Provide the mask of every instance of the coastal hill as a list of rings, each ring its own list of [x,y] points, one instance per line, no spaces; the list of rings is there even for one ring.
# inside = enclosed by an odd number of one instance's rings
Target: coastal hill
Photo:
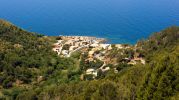
[[[0,99],[4,100],[8,99],[17,100],[50,100],[48,99],[57,100],[89,100],[93,99],[98,100],[126,100],[124,99],[139,100],[143,99],[150,100],[159,100],[166,99],[177,100],[179,97],[179,32],[179,27],[174,26],[153,34],[147,39],[138,41],[136,45],[124,44],[108,44],[95,42],[88,39],[74,39],[70,38],[66,39],[62,37],[50,37],[39,34],[26,31],[4,20],[0,20]],[[79,49],[77,47],[85,47]]]

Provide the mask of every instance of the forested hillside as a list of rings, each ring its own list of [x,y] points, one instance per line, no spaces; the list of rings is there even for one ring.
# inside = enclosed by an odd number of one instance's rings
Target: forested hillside
[[[136,45],[136,51],[141,53],[147,61],[145,65],[141,64],[137,64],[132,66],[125,66],[122,64],[117,66],[121,68],[118,73],[114,73],[114,70],[109,70],[104,76],[103,74],[94,80],[80,80],[80,76],[83,71],[82,66],[83,62],[82,62],[80,53],[78,53],[69,58],[63,58],[59,57],[56,53],[52,51],[52,44],[55,40],[55,37],[48,37],[34,33],[28,32],[19,28],[4,20],[0,20],[0,99],[25,100],[137,100],[166,100],[164,99],[178,100],[179,96],[179,27],[171,27],[157,33],[155,33],[147,39],[139,41]],[[114,57],[120,58],[119,54]]]
[[[0,20],[0,98],[13,99],[15,99],[18,94],[24,91],[38,87],[39,87],[40,84],[50,84],[55,83],[55,84],[71,82],[73,80],[80,80],[78,79],[68,79],[68,75],[77,73],[76,72],[76,70],[72,72],[71,71],[76,68],[77,61],[75,59],[67,58],[61,58],[53,51],[52,50],[52,45],[55,41],[55,37],[49,37],[41,35],[34,33],[28,32],[20,28],[19,28],[8,22],[3,20]],[[62,69],[67,71],[62,71]],[[58,78],[58,83],[57,81]]]
[[[148,62],[148,69],[144,79],[143,80],[142,84],[139,89],[137,97],[138,95],[139,100],[142,99],[153,99],[157,100],[164,99],[178,99],[179,87],[179,28],[177,27],[171,27],[159,33],[156,33],[150,37],[147,41],[144,41],[142,47],[145,50]]]
[[[0,82],[4,88],[8,88],[13,86],[11,85],[16,81],[21,81],[28,84],[32,82],[34,78],[38,75],[44,74],[41,71],[42,69],[51,67],[52,65],[51,59],[55,59],[56,55],[51,50],[50,39],[37,34],[28,32],[21,29],[9,23],[2,20],[0,20],[0,68],[1,74],[0,78]]]

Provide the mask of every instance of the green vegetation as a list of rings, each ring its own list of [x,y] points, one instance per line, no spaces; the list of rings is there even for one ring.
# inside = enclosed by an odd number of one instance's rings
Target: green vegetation
[[[62,58],[58,57],[56,53],[52,51],[52,45],[55,41],[55,37],[48,37],[36,34],[37,33],[31,33],[21,29],[15,26],[10,23],[3,20],[0,20],[0,90],[1,88],[0,94],[4,95],[4,97],[11,98],[13,94],[13,92],[17,92],[14,98],[20,93],[27,90],[38,87],[40,85],[45,87],[45,86],[50,84],[53,85],[71,82],[79,81],[79,63],[78,58]],[[13,88],[17,88],[21,90],[17,91]]]
[[[65,50],[69,50],[70,46],[71,45],[65,44],[62,49]]]
[[[69,58],[63,58],[59,57],[56,53],[52,51],[52,45],[56,39],[55,37],[48,37],[34,33],[30,33],[15,26],[10,23],[0,19],[0,99],[4,100],[8,99],[13,100],[83,100],[155,100],[164,100],[166,99],[177,100],[179,96],[179,27],[171,27],[162,31],[158,33],[153,34],[150,38],[146,40],[142,40],[138,42],[135,51],[131,49],[126,49],[122,55],[120,50],[118,50],[113,45],[113,50],[109,54],[109,58],[117,58],[117,64],[111,64],[105,65],[118,70],[118,73],[114,73],[114,70],[112,69],[105,73],[99,71],[99,75],[94,81],[91,77],[93,76],[88,76],[89,79],[82,81],[81,77],[87,68],[98,68],[104,63],[99,60],[92,62],[86,61],[87,53],[81,54],[81,52],[76,52]],[[133,58],[134,52],[137,52],[147,60],[146,64],[144,66],[143,64],[129,65],[125,62],[122,61],[124,57]],[[68,46],[64,47],[68,49]]]

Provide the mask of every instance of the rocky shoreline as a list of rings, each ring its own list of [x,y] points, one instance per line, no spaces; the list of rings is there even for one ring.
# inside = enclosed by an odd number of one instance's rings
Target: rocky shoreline
[[[101,38],[90,36],[64,36],[60,35],[59,38],[61,38],[63,40],[70,40],[71,39],[83,41],[81,40],[87,40],[92,41],[90,40],[96,41],[100,43],[106,43],[107,41],[107,39],[105,38]]]

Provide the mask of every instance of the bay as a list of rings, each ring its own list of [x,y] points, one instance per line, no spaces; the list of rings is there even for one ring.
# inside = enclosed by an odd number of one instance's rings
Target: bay
[[[66,35],[74,35],[93,36],[97,37],[106,38],[109,40],[109,43],[128,43],[132,44],[136,43],[139,39],[146,38],[152,34],[153,32],[157,32],[170,26],[175,26],[179,25],[179,0],[10,0],[0,0],[0,18],[7,20],[24,29],[33,32],[41,33],[45,35],[51,36]]]

